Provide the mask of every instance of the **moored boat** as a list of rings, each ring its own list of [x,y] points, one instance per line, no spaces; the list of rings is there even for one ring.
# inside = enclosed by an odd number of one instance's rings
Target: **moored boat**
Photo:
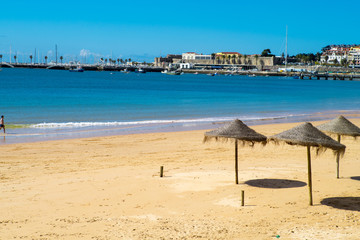
[[[69,71],[72,72],[84,72],[84,69],[80,66],[75,67],[77,68],[70,68]]]
[[[182,73],[179,71],[167,71],[166,74],[171,75],[179,75]]]
[[[137,71],[139,73],[146,73],[146,71],[144,69],[140,68],[138,68]]]

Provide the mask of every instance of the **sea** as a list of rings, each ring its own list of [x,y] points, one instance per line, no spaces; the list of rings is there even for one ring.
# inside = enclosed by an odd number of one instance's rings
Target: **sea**
[[[168,75],[160,73],[129,73],[102,71],[71,72],[64,70],[4,68],[0,72],[0,115],[5,115],[6,135],[0,129],[0,144],[6,144],[88,137],[161,132],[214,129],[231,120],[239,119],[250,125],[273,123],[326,120],[339,115],[360,117],[360,81],[320,80],[303,80],[290,77],[275,77],[238,75],[230,76],[221,75],[211,76],[199,74]]]

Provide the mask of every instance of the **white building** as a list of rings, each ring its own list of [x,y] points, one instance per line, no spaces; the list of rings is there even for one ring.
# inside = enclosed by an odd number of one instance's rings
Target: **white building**
[[[213,56],[209,55],[198,54],[194,52],[186,52],[188,53],[183,53],[182,56],[182,60],[210,60],[213,58],[211,57]]]
[[[179,69],[189,69],[193,68],[193,64],[189,63],[180,63],[179,67],[181,68]]]
[[[323,53],[320,60],[323,63],[335,63],[333,62],[342,63],[340,62],[344,59],[348,60],[349,58],[349,50],[351,49],[344,47],[339,47],[335,46]]]

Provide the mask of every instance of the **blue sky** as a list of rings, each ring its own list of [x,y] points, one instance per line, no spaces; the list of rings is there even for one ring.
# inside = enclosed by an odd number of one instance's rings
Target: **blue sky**
[[[152,61],[153,57],[170,53],[180,54],[189,51],[195,51],[199,53],[209,53],[225,51],[235,51],[245,54],[261,53],[262,49],[269,48],[275,54],[280,54],[285,51],[286,24],[288,28],[288,51],[290,55],[300,53],[316,52],[328,44],[347,44],[360,43],[359,23],[357,13],[360,8],[360,1],[283,1],[232,1],[195,0],[171,1],[143,1],[113,1],[75,1],[27,1],[20,0],[16,1],[2,1],[0,17],[0,52],[7,62],[11,45],[12,53],[17,53],[19,59],[24,58],[28,61],[28,56],[37,49],[41,57],[48,55],[50,60],[54,55],[55,43],[58,47],[58,54],[79,60],[86,55],[88,59],[97,56]]]

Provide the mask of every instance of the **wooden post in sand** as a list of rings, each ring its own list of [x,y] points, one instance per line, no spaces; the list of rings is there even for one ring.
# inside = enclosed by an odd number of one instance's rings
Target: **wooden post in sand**
[[[337,167],[337,177],[339,180],[339,163],[340,153],[337,153],[336,159]],[[342,136],[338,135],[338,141],[340,144],[341,137]]]
[[[241,198],[242,198],[241,202],[241,206],[244,206],[244,190],[242,190],[241,193]]]
[[[238,184],[238,141],[239,140],[235,139],[235,172],[236,184]]]
[[[160,169],[160,177],[163,177],[163,166],[161,166]]]
[[[312,178],[311,174],[312,176],[311,169],[311,159],[310,146],[307,146],[307,151],[308,167],[308,179],[309,191],[310,201],[310,205],[313,205],[312,188]]]

